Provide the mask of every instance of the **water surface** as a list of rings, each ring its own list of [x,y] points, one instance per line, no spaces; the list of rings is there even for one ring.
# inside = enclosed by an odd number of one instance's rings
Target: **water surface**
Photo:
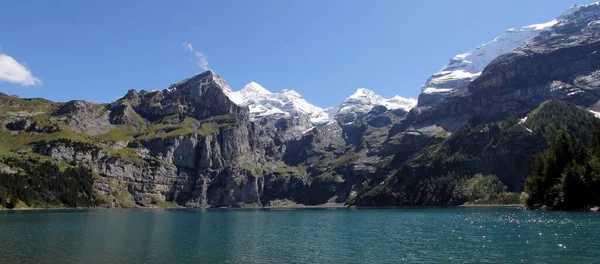
[[[252,210],[231,210],[221,209],[199,210],[85,210],[63,211],[0,211],[0,263],[251,263],[522,263],[600,263],[600,213],[535,212],[523,211],[513,208],[437,208],[415,209],[339,209]]]

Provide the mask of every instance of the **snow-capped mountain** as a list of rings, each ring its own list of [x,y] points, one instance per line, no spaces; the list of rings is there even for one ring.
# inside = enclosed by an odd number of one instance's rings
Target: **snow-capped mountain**
[[[446,97],[467,87],[470,82],[479,76],[485,67],[493,60],[499,56],[512,51],[526,43],[537,36],[543,31],[548,29],[560,22],[556,19],[546,23],[536,24],[516,29],[514,28],[509,29],[503,34],[491,41],[480,46],[475,49],[465,53],[456,55],[448,64],[443,67],[441,71],[432,75],[423,86],[421,95],[419,97],[419,106],[432,106],[436,104]]]
[[[313,105],[307,102],[303,96],[297,92],[292,90],[283,90],[277,93],[271,92],[256,82],[251,82],[245,86],[242,90],[233,93],[229,98],[240,98],[233,101],[238,104],[248,106],[251,114],[251,118],[255,119],[271,115],[278,114],[285,116],[300,113],[307,114],[310,118],[312,123],[317,124],[325,123],[329,121],[329,117],[322,108]]]
[[[570,8],[557,18],[559,26],[563,25],[571,21],[581,21],[588,20],[597,16],[597,7],[600,6],[600,1],[589,4],[579,5],[575,5]],[[598,21],[593,21],[589,23],[594,23]]]
[[[410,98],[404,98],[400,96],[397,96],[387,99],[368,89],[363,88],[359,88],[356,92],[344,100],[340,105],[326,109],[329,116],[334,117],[341,114],[354,113],[360,113],[362,114],[367,113],[372,110],[374,106],[382,105],[391,110],[401,109],[408,111],[417,104],[417,100]]]
[[[408,111],[417,104],[417,99],[405,98],[398,96],[386,99],[372,91],[364,88],[359,89],[337,106],[325,109],[311,104],[300,94],[293,90],[284,90],[275,93],[268,90],[261,85],[255,82],[251,82],[239,91],[234,92],[229,90],[225,91],[228,97],[235,103],[249,107],[252,119],[259,119],[263,117],[274,115],[288,116],[300,113],[308,115],[311,121],[314,125],[318,125],[327,123],[332,120],[338,115],[352,113],[363,114],[368,112],[376,106],[382,105],[391,110],[401,109]]]
[[[388,99],[384,99],[385,101],[384,106],[391,110],[402,109],[408,112],[411,109],[417,105],[417,99],[411,98],[405,98],[398,95]]]

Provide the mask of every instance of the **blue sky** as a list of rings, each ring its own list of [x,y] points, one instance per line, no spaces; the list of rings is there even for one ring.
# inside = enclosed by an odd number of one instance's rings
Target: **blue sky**
[[[0,54],[5,54],[0,67],[27,67],[34,76],[16,76],[23,85],[0,80],[0,91],[25,97],[42,97],[58,101],[76,99],[109,102],[124,95],[128,89],[161,89],[203,70],[201,66],[207,66],[226,79],[234,90],[240,90],[247,82],[256,81],[271,90],[294,89],[301,93],[313,104],[324,107],[335,105],[361,87],[369,88],[386,97],[398,94],[407,97],[417,97],[423,84],[431,74],[438,71],[452,57],[491,40],[509,28],[550,21],[574,4],[584,4],[592,1],[564,0],[506,0],[500,1],[446,0],[395,0],[359,1],[355,0],[233,1],[40,1],[3,1],[0,19]],[[203,55],[208,65],[198,65],[197,56]],[[190,43],[197,53],[193,53],[185,43]]]

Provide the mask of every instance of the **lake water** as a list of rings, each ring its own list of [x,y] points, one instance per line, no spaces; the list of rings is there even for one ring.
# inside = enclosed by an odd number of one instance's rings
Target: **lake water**
[[[600,213],[529,212],[511,208],[439,208],[417,209],[341,209],[249,210],[210,209],[206,210],[85,210],[63,211],[0,211],[0,263],[246,263],[522,263],[600,263]]]

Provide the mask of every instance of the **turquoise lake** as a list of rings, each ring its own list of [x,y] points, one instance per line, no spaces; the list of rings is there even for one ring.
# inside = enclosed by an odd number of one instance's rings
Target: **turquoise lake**
[[[522,211],[515,208],[487,207],[458,208],[384,209],[280,209],[132,210],[12,211],[0,211],[0,263],[600,263],[600,214],[591,212],[570,213],[562,212],[540,212]]]

